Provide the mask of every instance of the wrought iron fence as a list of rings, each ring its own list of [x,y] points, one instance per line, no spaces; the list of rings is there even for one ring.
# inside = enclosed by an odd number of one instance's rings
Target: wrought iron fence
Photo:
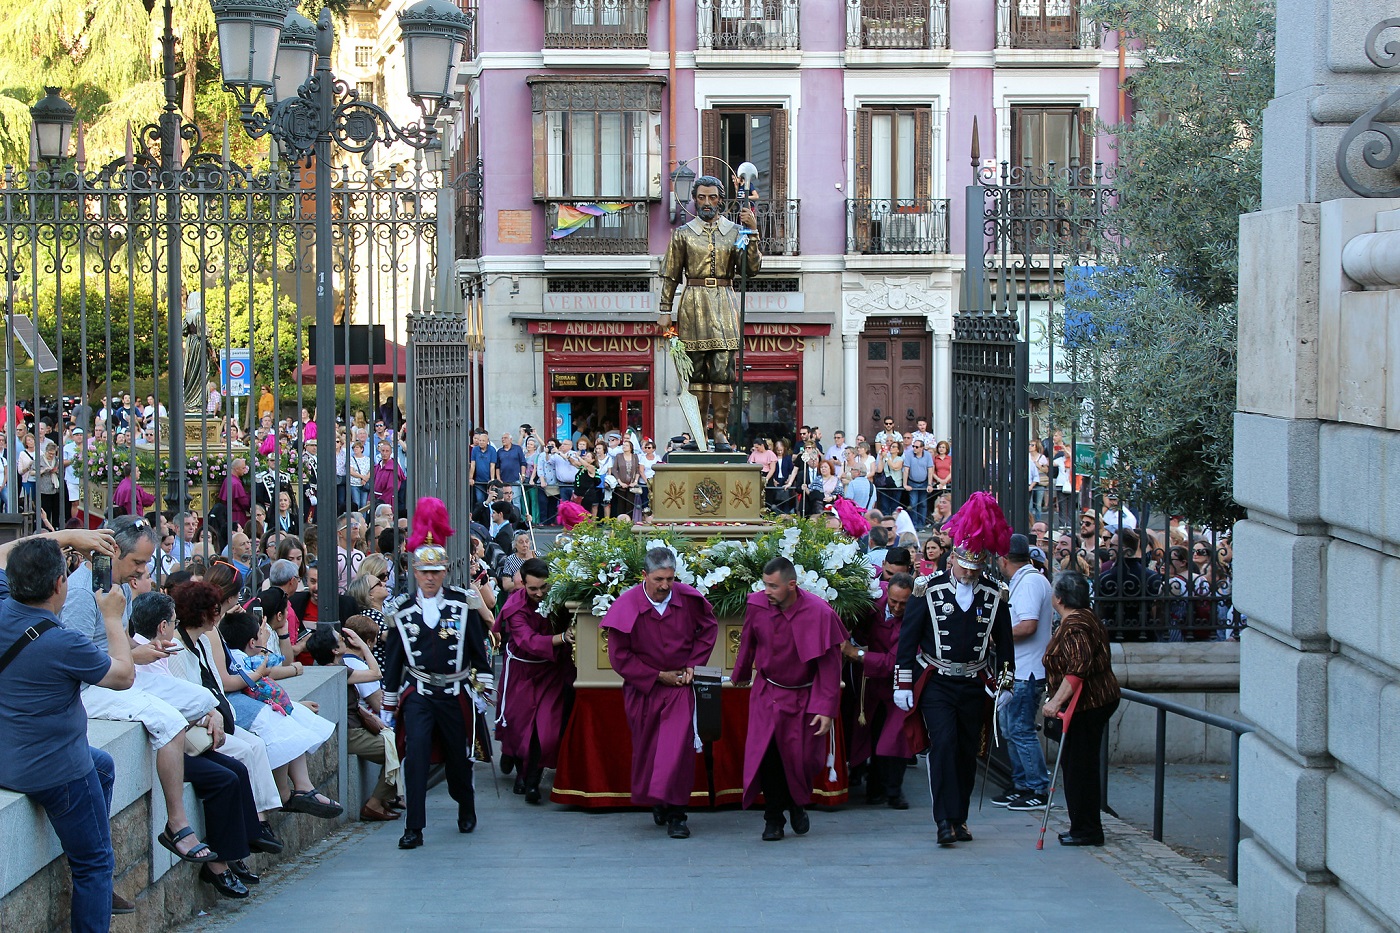
[[[0,273],[5,276],[7,411],[22,409],[6,440],[33,449],[32,487],[17,450],[6,458],[18,487],[6,509],[23,511],[28,527],[94,522],[116,512],[193,514],[189,540],[177,529],[163,544],[177,558],[234,557],[257,580],[284,539],[296,537],[303,557],[321,557],[321,573],[337,572],[336,524],[350,513],[358,548],[378,551],[373,532],[387,527],[390,557],[403,539],[398,527],[408,503],[394,463],[412,473],[428,450],[434,462],[464,462],[467,443],[436,420],[416,420],[405,430],[403,383],[408,379],[409,315],[418,322],[454,319],[435,283],[439,238],[440,177],[417,164],[406,171],[376,172],[359,165],[331,166],[333,201],[319,205],[310,194],[310,168],[283,162],[258,172],[201,151],[195,133],[189,158],[174,169],[163,169],[146,151],[154,136],[131,141],[128,156],[94,170],[82,158],[52,168],[6,169],[0,197]],[[335,360],[313,359],[315,218],[329,211],[338,309]],[[347,385],[336,400],[344,438],[317,438],[310,387],[320,378]],[[315,465],[319,455],[340,461],[337,502],[316,502]],[[36,338],[53,349],[54,366],[35,366]],[[373,447],[381,434],[390,445],[382,465]],[[466,394],[460,380],[440,392]],[[158,574],[174,566],[160,559]]]
[[[851,49],[946,49],[948,45],[948,6],[946,0],[848,0],[847,27],[847,47]]]
[[[732,207],[727,213],[729,219],[738,224],[740,207],[747,207],[754,210],[758,226],[760,249],[765,256],[796,256],[800,254],[798,238],[800,199],[780,200],[759,200]]]
[[[948,200],[940,199],[847,199],[847,252],[859,254],[900,254],[947,253],[949,249]]]
[[[626,255],[646,253],[649,249],[649,226],[650,214],[648,202],[607,202],[601,201],[554,201],[546,203],[546,219],[550,236],[544,249],[548,255]]]
[[[545,0],[546,21],[544,43],[545,49],[646,49],[648,45],[648,0]]]
[[[697,48],[720,51],[780,51],[800,49],[798,0],[697,0]]]
[[[409,380],[413,429],[417,439],[414,449],[416,468],[409,482],[411,497],[430,494],[442,498],[450,514],[466,520],[472,509],[472,493],[468,481],[468,458],[464,455],[472,443],[469,419],[463,417],[463,388],[472,377],[468,321],[460,315],[411,315],[407,324],[413,347],[409,360]],[[456,579],[464,579],[470,556],[470,535],[455,535],[446,542],[451,563],[449,571]]]

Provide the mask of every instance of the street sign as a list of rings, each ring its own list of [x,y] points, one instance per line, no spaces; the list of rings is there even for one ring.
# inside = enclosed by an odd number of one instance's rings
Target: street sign
[[[226,397],[245,397],[251,395],[252,372],[251,367],[251,351],[247,348],[236,348],[221,352],[221,375],[222,391]]]

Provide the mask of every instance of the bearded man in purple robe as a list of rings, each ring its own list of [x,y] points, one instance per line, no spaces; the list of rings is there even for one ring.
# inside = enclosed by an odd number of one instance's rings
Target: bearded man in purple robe
[[[835,611],[823,600],[798,588],[795,566],[787,558],[776,557],[763,567],[763,592],[750,595],[731,681],[739,686],[753,680],[744,764],[744,808],[752,808],[761,789],[765,802],[763,841],[778,841],[784,837],[785,812],[790,815],[793,831],[801,836],[811,828],[805,807],[811,800],[814,779],[834,762],[832,723],[840,708],[841,646],[848,635]]]

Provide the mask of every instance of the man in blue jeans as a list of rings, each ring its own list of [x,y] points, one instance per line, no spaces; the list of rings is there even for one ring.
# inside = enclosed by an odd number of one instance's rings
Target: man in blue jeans
[[[0,756],[0,787],[25,794],[43,807],[68,859],[72,877],[71,928],[77,933],[109,930],[111,913],[131,910],[130,903],[116,897],[113,890],[114,855],[109,826],[114,769],[113,758],[87,744],[87,718],[79,695],[85,684],[96,684],[116,690],[130,688],[136,675],[122,619],[126,599],[118,587],[97,595],[109,641],[105,653],[86,637],[57,625],[67,593],[67,564],[59,544],[116,557],[117,549],[110,532],[67,531],[48,536],[26,538],[0,549],[0,656],[6,659],[0,673],[0,733],[6,736],[5,754]]]
[[[1012,789],[991,801],[995,805],[1023,811],[1043,809],[1047,805],[1049,784],[1046,763],[1035,729],[1036,715],[1041,706],[1045,674],[1043,656],[1051,635],[1053,618],[1051,582],[1030,563],[1033,550],[1026,535],[1012,534],[1007,556],[1000,560],[1001,572],[1008,581],[1016,678],[1013,693],[999,695],[997,712],[1001,733],[1005,737],[1012,770]]]
[[[904,481],[903,488],[908,492],[909,514],[917,527],[922,528],[927,524],[927,503],[929,494],[933,487],[933,456],[925,447],[922,441],[915,440],[905,452],[903,459],[904,469]]]

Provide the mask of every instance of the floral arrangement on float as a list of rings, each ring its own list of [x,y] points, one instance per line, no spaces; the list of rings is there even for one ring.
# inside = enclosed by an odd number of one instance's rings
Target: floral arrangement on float
[[[678,581],[694,587],[709,599],[718,618],[742,618],[748,595],[762,590],[762,567],[774,557],[785,556],[795,564],[799,587],[827,601],[849,626],[867,612],[881,592],[857,543],[822,519],[786,516],[755,537],[745,541],[715,538],[699,542],[670,530],[636,531],[625,518],[584,523],[558,538],[548,557],[551,566],[550,587],[540,611],[544,616],[573,605],[601,617],[620,594],[643,580],[645,553],[655,547],[666,547],[676,555]]]

